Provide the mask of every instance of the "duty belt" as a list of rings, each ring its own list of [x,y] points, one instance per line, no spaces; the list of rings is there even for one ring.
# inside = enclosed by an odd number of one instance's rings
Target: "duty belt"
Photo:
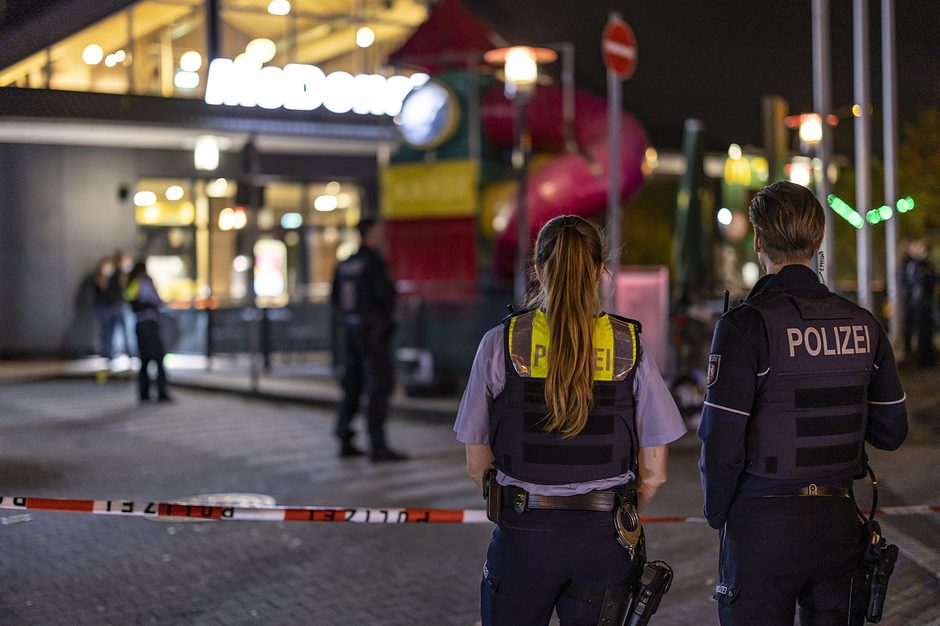
[[[596,490],[583,494],[568,496],[552,496],[532,494],[518,487],[512,486],[502,486],[504,502],[511,502],[515,511],[520,513],[526,510],[533,509],[576,510],[609,512],[613,510],[618,500],[618,493],[614,490]]]
[[[848,488],[830,487],[813,484],[810,485],[780,494],[775,494],[764,496],[763,497],[815,496],[842,497],[851,497],[851,492]]]

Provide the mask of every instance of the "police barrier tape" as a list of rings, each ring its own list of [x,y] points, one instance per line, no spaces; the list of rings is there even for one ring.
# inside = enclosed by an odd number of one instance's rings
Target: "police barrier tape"
[[[73,512],[107,515],[218,521],[276,521],[374,523],[388,524],[411,523],[489,523],[484,510],[466,509],[389,508],[385,509],[310,506],[306,507],[278,506],[250,507],[210,505],[159,501],[139,502],[124,500],[88,500],[0,496],[0,509],[24,511],[40,511]],[[914,515],[928,513],[940,513],[940,505],[883,506],[877,510],[878,514],[890,516]],[[706,523],[705,517],[641,517],[643,523]]]

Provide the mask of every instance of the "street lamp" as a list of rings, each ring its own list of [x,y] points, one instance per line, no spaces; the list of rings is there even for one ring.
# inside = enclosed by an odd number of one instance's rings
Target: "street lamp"
[[[516,171],[518,189],[517,194],[517,254],[514,284],[514,299],[521,306],[524,302],[527,291],[527,276],[530,240],[526,186],[526,172],[528,157],[531,150],[531,137],[528,129],[527,105],[535,91],[538,77],[538,65],[555,61],[557,55],[553,50],[526,46],[514,46],[492,50],[484,55],[484,60],[491,65],[502,65],[504,70],[505,96],[514,103],[514,142],[513,165]]]

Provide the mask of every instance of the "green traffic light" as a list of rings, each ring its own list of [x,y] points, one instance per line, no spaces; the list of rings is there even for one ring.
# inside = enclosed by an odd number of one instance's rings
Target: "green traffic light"
[[[885,205],[878,209],[879,215],[882,221],[885,221],[889,219],[893,216],[893,209],[889,206]]]
[[[863,218],[849,205],[843,200],[834,194],[830,194],[827,199],[829,204],[833,211],[848,222],[857,229],[861,229],[864,224]]]

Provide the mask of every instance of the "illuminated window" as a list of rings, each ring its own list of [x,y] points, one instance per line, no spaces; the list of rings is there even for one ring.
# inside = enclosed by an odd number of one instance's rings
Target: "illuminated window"
[[[143,0],[95,24],[30,57],[0,71],[0,87],[9,86],[115,93],[130,93],[168,97],[203,98],[208,68],[206,37],[206,13],[203,0]],[[368,3],[362,10],[357,0],[336,0],[328,4],[311,0],[289,3],[290,13],[280,15],[269,12],[270,0],[222,0],[219,17],[220,55],[231,60],[245,54],[250,43],[265,39],[275,44],[266,63],[280,68],[289,63],[315,64],[326,72],[378,73],[384,70],[388,55],[399,47],[427,17],[427,3],[423,0],[398,0],[393,3]],[[376,38],[367,51],[357,45],[357,31],[367,26]]]
[[[148,269],[162,298],[172,306],[188,306],[197,296],[197,241],[196,232],[197,218],[196,197],[192,181],[172,178],[146,178],[138,181],[132,194],[135,218],[138,225],[142,254],[147,257]]]

